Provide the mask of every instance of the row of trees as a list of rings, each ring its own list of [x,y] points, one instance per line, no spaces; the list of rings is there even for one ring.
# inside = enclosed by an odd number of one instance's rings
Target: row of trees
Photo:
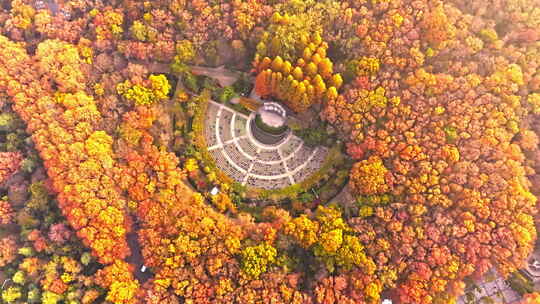
[[[297,113],[304,111],[314,104],[319,104],[324,100],[332,100],[338,97],[338,90],[344,82],[339,74],[333,74],[333,63],[325,56],[329,45],[322,41],[320,33],[316,32],[310,36],[303,34],[295,49],[291,49],[291,54],[287,54],[290,59],[284,60],[278,55],[272,59],[257,53],[254,62],[255,70],[258,74],[255,83],[255,90],[262,97],[274,97],[282,101]],[[276,12],[272,20],[278,23],[284,18]]]
[[[106,281],[102,285],[111,288],[108,299],[114,302],[122,303],[131,301],[134,295],[126,286],[136,290],[138,286],[123,259],[130,254],[125,237],[130,228],[129,222],[124,212],[125,202],[119,195],[112,178],[113,159],[112,138],[104,132],[97,130],[101,117],[93,98],[83,92],[85,81],[81,70],[78,52],[73,45],[55,40],[49,40],[39,45],[36,54],[37,65],[34,67],[30,58],[22,48],[2,36],[0,42],[5,50],[11,50],[1,57],[2,67],[3,83],[8,85],[2,88],[13,98],[15,111],[28,123],[28,128],[43,160],[54,189],[58,194],[58,201],[63,213],[84,243],[92,249],[99,262],[112,265],[105,268],[103,272],[114,278],[119,275],[118,279]],[[58,92],[54,98],[52,86],[58,87]],[[37,234],[33,240],[40,240]]]

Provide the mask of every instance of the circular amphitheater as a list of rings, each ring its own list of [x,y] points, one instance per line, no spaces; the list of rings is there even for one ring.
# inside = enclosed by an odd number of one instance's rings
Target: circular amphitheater
[[[210,101],[206,115],[205,137],[209,151],[212,155],[217,166],[227,175],[238,182],[249,187],[265,189],[280,189],[298,183],[302,181],[317,171],[323,163],[328,153],[328,148],[320,146],[312,148],[304,144],[302,140],[290,132],[285,138],[275,145],[268,145],[260,142],[251,134],[250,122],[255,116],[254,112],[248,116],[216,102]]]

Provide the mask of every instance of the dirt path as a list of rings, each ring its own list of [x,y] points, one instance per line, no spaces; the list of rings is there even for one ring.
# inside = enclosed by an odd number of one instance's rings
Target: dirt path
[[[126,259],[126,263],[127,262],[135,267],[134,271],[134,275],[136,279],[141,283],[139,284],[144,284],[148,280],[153,277],[153,273],[147,268],[145,272],[141,272],[141,268],[144,264],[144,259],[142,255],[141,247],[138,240],[138,232],[137,234],[138,229],[134,227],[134,231],[128,234],[127,235],[127,242],[130,248],[132,254]]]
[[[222,87],[229,86],[233,84],[237,81],[241,74],[242,73],[226,69],[222,66],[217,68],[204,67],[198,66],[188,66],[191,68],[191,72],[196,75],[204,75],[215,79],[219,82]],[[134,60],[130,62],[137,64],[145,66],[147,70],[151,73],[162,74],[172,74],[172,72],[169,64],[160,63],[143,61],[139,60]]]

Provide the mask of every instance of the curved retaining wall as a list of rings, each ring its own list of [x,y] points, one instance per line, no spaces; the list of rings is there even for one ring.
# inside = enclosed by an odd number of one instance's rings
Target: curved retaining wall
[[[259,128],[255,122],[255,119],[250,119],[249,124],[250,122],[250,126],[251,132],[254,138],[258,141],[263,144],[270,145],[275,145],[282,141],[285,137],[286,138],[290,131],[290,129],[288,129],[281,134],[277,135],[272,134],[268,133],[263,130]]]

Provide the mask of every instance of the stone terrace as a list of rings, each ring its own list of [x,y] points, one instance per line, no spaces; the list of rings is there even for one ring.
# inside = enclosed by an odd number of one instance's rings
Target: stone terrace
[[[210,101],[206,115],[206,122],[204,135],[210,152],[219,168],[232,178],[244,185],[266,189],[279,189],[300,182],[318,170],[324,161],[328,153],[327,148],[321,147],[312,148],[304,145],[301,139],[291,134],[282,142],[274,146],[262,145],[253,137],[248,129],[250,117],[247,116],[221,104]]]

